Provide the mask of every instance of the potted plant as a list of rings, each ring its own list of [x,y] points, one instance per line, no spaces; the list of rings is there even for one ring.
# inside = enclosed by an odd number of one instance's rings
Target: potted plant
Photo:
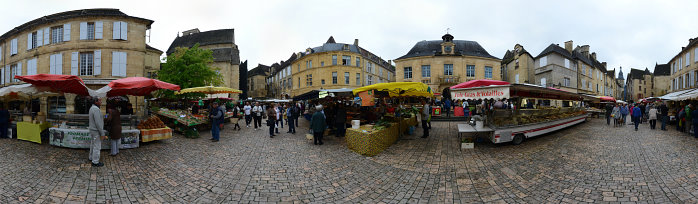
[[[463,138],[461,142],[461,149],[473,149],[474,147],[473,139],[468,137],[464,138]]]

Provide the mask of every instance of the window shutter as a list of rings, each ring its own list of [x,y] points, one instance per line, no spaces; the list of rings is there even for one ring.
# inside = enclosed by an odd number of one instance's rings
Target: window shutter
[[[32,33],[29,33],[27,37],[27,50],[30,50],[32,46]]]
[[[120,61],[121,69],[120,68],[121,73],[120,73],[122,77],[126,77],[127,75],[127,54],[126,52],[122,52],[120,57],[121,57]]]
[[[46,45],[50,44],[50,28],[46,27],[48,28],[44,28],[44,34],[43,32],[44,38],[43,40],[44,40],[43,44]]]
[[[120,32],[121,31],[120,27],[120,23],[119,21],[115,21],[114,23],[113,21],[113,39],[119,39],[121,35]]]
[[[95,39],[102,39],[103,37],[103,22],[101,21],[96,21],[95,24]]]
[[[64,24],[63,28],[63,32],[64,36],[63,41],[70,41],[71,35],[70,37],[71,31],[71,25],[69,22],[68,24]]]
[[[96,75],[101,75],[101,50],[95,50],[94,53],[94,70],[93,74]]]
[[[57,74],[61,75],[62,73],[63,68],[62,59],[62,53],[59,53],[55,55],[56,67],[55,74]]]
[[[17,39],[15,38],[16,39],[12,39],[11,42],[11,55],[17,54]]]
[[[87,22],[81,22],[80,25],[80,40],[86,40],[87,38]]]
[[[37,47],[42,46],[43,44],[43,30],[39,29],[38,31],[37,29]]]
[[[119,76],[120,74],[119,68],[120,70],[119,61],[120,59],[119,52],[113,51],[112,54],[112,76]]]
[[[10,76],[12,74],[6,73],[10,71],[10,65],[6,65],[4,70],[3,71],[4,76],[3,79],[3,83],[9,83],[11,81]]]
[[[28,71],[27,75],[35,75],[38,73],[37,70],[37,58],[35,58],[31,60],[31,70],[27,69],[29,70]],[[31,74],[29,72],[31,71]]]
[[[21,76],[22,74],[22,62],[18,62],[17,67],[17,71],[16,76]]]
[[[4,68],[0,68],[0,84],[5,84],[5,70]]]
[[[121,27],[120,25],[121,31],[120,30],[121,39],[124,40],[129,40],[127,39],[128,29],[128,23],[126,22],[121,22]]]
[[[50,55],[49,72],[49,74],[56,74],[56,67],[57,69],[56,64],[56,55]]]
[[[79,73],[78,66],[78,52],[72,52],[71,57],[71,75],[76,75],[76,77]]]
[[[3,51],[2,46],[0,46],[0,62],[2,59],[3,54],[2,56],[2,49]]]

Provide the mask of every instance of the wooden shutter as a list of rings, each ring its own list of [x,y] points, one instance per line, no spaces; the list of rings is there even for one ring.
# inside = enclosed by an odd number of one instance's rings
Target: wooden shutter
[[[87,38],[87,22],[81,22],[80,25],[80,40],[86,40]]]
[[[120,29],[121,27],[120,35],[122,40],[129,40],[127,39],[128,29],[128,23],[126,22],[121,22]]]
[[[101,50],[95,50],[94,53],[94,69],[93,74],[96,75],[101,75]]]
[[[17,65],[17,73],[14,75],[18,76],[21,76],[22,74],[22,62],[18,62]]]
[[[62,58],[62,53],[59,53],[55,55],[56,57],[55,56],[56,63],[56,67],[55,74],[59,74],[60,75],[62,74],[63,66],[62,62],[63,56]]]
[[[27,36],[27,48],[25,49],[30,50],[32,46],[32,33],[29,33]]]
[[[119,56],[119,52],[113,51],[112,54],[112,68],[111,66],[112,72],[112,76],[119,76],[120,74],[119,68],[120,70],[119,62],[120,58]]]
[[[68,24],[64,24],[63,27],[63,32],[64,36],[63,37],[63,41],[70,41],[71,28],[71,24],[69,22]]]
[[[50,55],[49,72],[49,74],[56,74],[56,67],[57,69],[56,64],[56,55]]]
[[[46,45],[50,44],[50,28],[46,27],[48,28],[44,28],[44,43],[42,44]]]
[[[71,75],[76,75],[76,77],[79,73],[78,62],[78,57],[79,53],[77,52],[72,52],[71,57]]]
[[[35,58],[28,61],[27,70],[27,75],[33,75],[37,74],[37,58]]]
[[[103,37],[103,22],[101,21],[96,21],[95,24],[95,39],[102,39]]]
[[[113,21],[113,39],[120,39],[121,36],[120,31],[121,31],[120,27],[120,23],[119,21],[115,21],[114,23]]]
[[[5,84],[5,70],[4,68],[0,68],[0,84]]]
[[[37,45],[35,46],[39,47],[43,45],[43,30],[39,29],[38,31],[37,29]]]
[[[11,55],[17,54],[17,39],[15,38],[16,39],[12,39],[11,42]]]
[[[2,59],[3,54],[2,56],[2,49],[3,51],[2,46],[0,46],[0,62]]]
[[[119,62],[121,67],[120,69],[120,73],[122,77],[126,77],[127,75],[127,53],[125,52],[121,52],[120,58]]]

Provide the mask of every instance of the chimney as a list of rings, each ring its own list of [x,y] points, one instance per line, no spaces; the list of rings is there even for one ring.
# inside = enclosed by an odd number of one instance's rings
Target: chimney
[[[569,52],[571,53],[573,49],[573,41],[571,40],[567,41],[565,43],[565,49]]]
[[[592,55],[592,59],[596,60],[596,53],[594,52],[592,52],[591,57]]]
[[[589,45],[585,45],[581,46],[581,50],[580,48],[581,53],[588,57],[589,55]]]
[[[605,67],[607,67],[607,62],[602,62],[602,65]]]
[[[354,40],[354,45],[357,46],[359,45],[359,40],[357,39]]]
[[[388,60],[388,64],[391,65],[392,65],[392,60]]]

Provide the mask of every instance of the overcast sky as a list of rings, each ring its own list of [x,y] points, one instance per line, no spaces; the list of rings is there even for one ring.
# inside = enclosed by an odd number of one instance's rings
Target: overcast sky
[[[559,44],[564,47],[564,41],[573,40],[575,45],[590,45],[590,52],[596,52],[599,60],[608,62],[610,70],[622,66],[626,75],[630,67],[653,70],[655,62],[666,63],[688,44],[688,39],[698,37],[697,13],[698,1],[640,1],[636,0],[618,1],[601,0],[573,1],[504,1],[381,1],[377,0],[355,1],[304,0],[300,1],[250,1],[170,0],[166,1],[142,0],[95,0],[73,1],[35,0],[6,2],[0,8],[3,18],[0,22],[0,32],[4,33],[17,26],[40,17],[64,11],[91,8],[117,8],[129,15],[154,20],[148,44],[165,51],[179,32],[194,28],[204,31],[217,29],[234,28],[241,59],[249,61],[249,70],[259,63],[268,65],[288,58],[292,53],[321,45],[331,35],[340,43],[351,43],[358,38],[361,46],[387,60],[397,58],[407,53],[416,42],[423,40],[439,40],[449,27],[456,40],[470,40],[479,42],[489,53],[500,58],[518,42],[535,56],[551,43]]]

